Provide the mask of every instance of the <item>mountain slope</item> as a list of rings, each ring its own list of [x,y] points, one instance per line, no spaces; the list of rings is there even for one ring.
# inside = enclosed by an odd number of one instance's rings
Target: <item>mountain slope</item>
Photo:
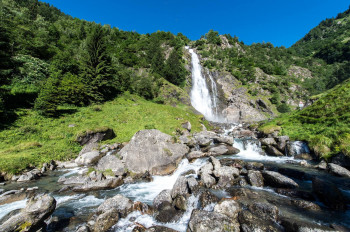
[[[290,114],[283,115],[263,125],[259,128],[262,132],[269,133],[273,131],[278,131],[283,135],[289,135],[292,139],[308,141],[311,148],[318,156],[328,157],[329,156],[341,152],[342,152],[350,157],[350,80],[348,80],[321,95],[317,101],[302,110],[298,110]]]

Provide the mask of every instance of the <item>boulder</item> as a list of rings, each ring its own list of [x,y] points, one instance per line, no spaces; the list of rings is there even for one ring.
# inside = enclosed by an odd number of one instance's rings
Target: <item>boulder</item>
[[[277,144],[274,138],[263,138],[261,139],[260,140],[261,144],[266,146],[270,145],[273,146],[277,146]]]
[[[214,138],[214,143],[221,143],[231,146],[234,144],[234,140],[232,136],[219,135],[218,137]]]
[[[267,145],[265,149],[267,155],[274,156],[284,156],[284,154],[278,150],[278,149],[271,145]]]
[[[167,227],[159,226],[153,226],[149,228],[148,227],[145,231],[144,229],[144,232],[179,232],[175,230]]]
[[[297,159],[309,160],[313,160],[313,156],[312,158],[311,154],[307,153],[302,153],[295,155],[294,158]]]
[[[81,144],[79,145],[84,145],[90,143],[94,143],[99,142],[105,140],[111,139],[115,137],[115,133],[114,133],[113,129],[109,128],[100,128],[94,131],[87,131],[84,133],[83,133],[76,138],[76,141]]]
[[[326,170],[327,168],[327,164],[323,159],[319,164],[315,166],[316,168],[322,170]]]
[[[277,148],[281,151],[285,151],[286,147],[287,144],[290,139],[289,136],[278,136],[275,138],[277,141]]]
[[[164,208],[160,211],[159,211],[155,217],[155,220],[162,223],[166,223],[175,222],[180,220],[184,213],[184,211],[178,210],[170,206],[166,207],[168,208]]]
[[[3,223],[0,227],[0,231],[4,231],[8,232],[13,231],[36,231],[44,225],[44,221],[53,213],[56,207],[56,200],[52,197],[48,195],[38,196],[33,198],[29,200],[25,208],[15,215],[11,217]]]
[[[37,179],[39,178],[38,173],[39,172],[34,171],[31,171],[27,172],[22,175],[21,174],[17,180],[17,182],[27,182],[32,180]],[[40,172],[39,169],[38,171]]]
[[[231,146],[226,145],[222,144],[219,145],[211,148],[208,151],[209,156],[213,156],[228,155],[234,155],[239,153],[240,151],[240,150]]]
[[[119,153],[125,162],[125,167],[131,172],[138,174],[144,173],[148,171],[151,175],[165,175],[169,174],[175,170],[178,164],[184,156],[190,149],[184,144],[173,143],[173,139],[171,136],[154,129],[150,130],[143,130],[136,133],[128,144],[124,147],[123,147]]]
[[[128,198],[120,194],[117,195],[104,201],[97,209],[96,213],[99,215],[112,209],[116,209],[121,217],[126,217],[129,213],[133,211],[133,201],[132,201]]]
[[[254,132],[253,132],[250,130],[235,130],[237,131],[233,131],[233,134],[235,138],[255,138],[255,136]]]
[[[263,171],[262,174],[264,179],[264,183],[272,187],[283,188],[298,188],[299,186],[295,181],[277,172],[271,171]]]
[[[194,209],[191,215],[187,231],[190,232],[205,232],[209,231],[213,232],[230,231],[240,231],[240,228],[238,222],[233,220],[227,216],[219,213],[214,212],[210,212]]]
[[[332,156],[331,160],[331,164],[332,163],[339,165],[348,169],[350,169],[350,156],[346,155],[343,153],[339,153],[337,154]]]
[[[207,190],[204,191],[200,194],[199,201],[202,209],[203,208],[204,208],[211,204],[219,202],[220,199],[215,195],[209,191]]]
[[[23,200],[25,199],[27,195],[24,191],[25,190],[8,190],[10,191],[3,192],[0,196],[0,205],[8,204],[13,202]]]
[[[75,163],[80,166],[90,166],[94,165],[98,162],[101,157],[101,155],[99,151],[91,151],[78,156],[75,160]]]
[[[201,151],[193,151],[188,154],[187,153],[187,158],[190,162],[191,161],[195,159],[205,157],[209,155],[205,153],[204,153]]]
[[[248,172],[248,181],[250,184],[251,185],[257,187],[263,187],[264,185],[264,180],[262,175],[260,171],[256,171],[250,170]]]
[[[238,217],[238,214],[241,209],[238,203],[232,199],[223,199],[217,204],[216,204],[214,208],[214,212],[222,214],[227,216],[230,218],[234,219]]]
[[[339,210],[346,210],[346,207],[347,208],[345,199],[342,193],[337,187],[336,185],[328,181],[323,180],[319,178],[313,178],[312,181],[312,187],[313,191],[317,196],[324,204],[332,209]]]
[[[93,228],[93,232],[103,232],[107,231],[114,225],[118,222],[119,218],[119,213],[117,209],[115,208],[111,208],[106,211],[102,212],[96,219]]]
[[[187,199],[186,197],[182,195],[178,195],[173,201],[173,206],[174,204],[175,209],[185,211],[187,210]]]
[[[153,206],[155,209],[159,209],[162,203],[163,204],[165,202],[169,202],[167,203],[172,204],[171,190],[165,190],[161,191],[154,199],[153,202]]]
[[[64,176],[59,178],[58,181],[59,182],[63,183],[65,185],[77,185],[81,184],[81,185],[91,180],[90,179],[88,176],[84,176],[78,175],[80,176],[72,176],[67,178],[65,177]]]
[[[107,155],[103,157],[98,161],[96,168],[101,171],[110,170],[117,176],[122,176],[125,172],[125,166],[123,162],[114,155]]]
[[[120,177],[115,177],[111,178],[100,180],[85,182],[84,184],[77,186],[73,187],[72,191],[77,192],[85,192],[101,190],[110,189],[115,188],[123,184],[123,179]]]
[[[299,208],[306,210],[318,211],[321,210],[320,206],[312,202],[304,200],[296,199],[292,199],[291,202],[291,204]]]
[[[171,191],[171,196],[174,200],[177,196],[181,195],[185,195],[189,193],[188,184],[187,186],[187,181],[186,177],[182,176],[179,176],[174,185],[172,190]]]
[[[256,202],[248,205],[248,209],[254,214],[259,216],[262,219],[275,221],[275,223],[278,219],[279,215],[279,211],[277,207],[276,206],[266,202]]]
[[[268,219],[264,219],[259,216],[261,215],[256,215],[252,213],[248,210],[243,210],[239,212],[238,219],[241,226],[241,231],[246,232],[264,231],[275,232],[282,232],[283,230],[273,221]]]
[[[327,167],[329,172],[334,175],[350,178],[350,171],[347,169],[339,165],[331,163],[329,163]]]
[[[187,183],[189,190],[189,192],[190,194],[197,193],[199,189],[199,184],[197,180],[195,179],[197,178],[192,177],[188,177],[187,179]]]

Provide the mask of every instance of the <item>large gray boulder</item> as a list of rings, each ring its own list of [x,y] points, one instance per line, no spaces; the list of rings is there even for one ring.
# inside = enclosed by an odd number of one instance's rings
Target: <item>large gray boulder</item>
[[[277,144],[274,138],[264,138],[260,139],[260,141],[262,145],[266,145],[266,146],[268,145],[277,146]]]
[[[274,156],[283,156],[285,155],[281,152],[275,147],[271,145],[267,145],[265,149],[265,150],[267,154],[267,155]]]
[[[339,165],[331,163],[329,163],[327,167],[328,167],[328,171],[333,174],[339,176],[346,177],[350,178],[350,171],[347,169]]]
[[[41,228],[44,222],[54,211],[56,207],[56,200],[52,197],[48,195],[41,195],[43,196],[38,196],[34,198],[30,199],[25,208],[15,215],[11,217],[0,226],[0,231],[8,232],[15,231],[36,231]]]
[[[80,166],[91,166],[97,163],[101,157],[101,155],[99,151],[91,151],[78,156],[75,160],[75,163]]]
[[[214,208],[214,212],[218,213],[223,214],[233,219],[237,218],[238,216],[238,214],[241,209],[238,203],[232,199],[225,199],[216,204]]]
[[[236,231],[240,231],[240,227],[237,221],[233,220],[229,217],[223,214],[222,214],[215,212],[209,212],[195,209],[192,213],[191,218],[189,222],[188,229],[187,231],[192,232],[205,232],[209,231],[213,232]]]
[[[194,151],[190,152],[188,155],[187,153],[187,158],[190,162],[191,161],[198,158],[206,157],[209,155],[206,153],[201,152],[203,151]]]
[[[92,180],[81,185],[80,185],[73,187],[72,191],[77,192],[85,192],[101,190],[110,189],[115,188],[123,184],[123,179],[120,177],[115,177],[106,179],[98,180],[92,181],[94,180]]]
[[[186,177],[182,176],[180,176],[176,181],[174,185],[172,190],[171,191],[171,196],[174,200],[177,196],[181,195],[185,195],[189,193],[188,184],[187,186],[187,181]]]
[[[119,153],[125,162],[125,167],[131,172],[138,174],[142,174],[148,172],[152,175],[167,175],[174,171],[181,160],[190,149],[184,144],[174,143],[172,137],[157,130],[153,129],[151,130],[143,130],[136,133],[130,141]]]
[[[160,209],[162,204],[167,203],[171,204],[172,202],[171,192],[173,192],[170,190],[164,190],[161,192],[154,198],[153,203],[153,207],[156,209]]]
[[[214,142],[217,143],[222,143],[232,146],[234,144],[234,140],[232,136],[219,135],[218,137],[214,138]]]
[[[117,156],[113,155],[107,155],[103,157],[98,161],[96,168],[101,171],[110,170],[117,176],[122,176],[125,172],[125,165],[123,161],[117,158]]]
[[[222,144],[219,145],[214,147],[213,147],[208,150],[208,155],[211,156],[229,155],[234,155],[239,153],[240,151],[240,150],[231,146],[226,145]]]
[[[98,214],[100,214],[107,211],[111,209],[116,209],[122,217],[126,217],[129,213],[133,211],[133,201],[126,197],[120,194],[117,195],[104,201],[98,208],[96,212]]]
[[[271,171],[263,171],[262,174],[264,178],[264,183],[272,187],[283,188],[296,188],[300,186],[293,180],[277,172]]]

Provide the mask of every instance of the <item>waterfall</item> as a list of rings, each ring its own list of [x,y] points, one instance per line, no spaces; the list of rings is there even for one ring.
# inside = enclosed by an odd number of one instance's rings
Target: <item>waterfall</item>
[[[205,118],[211,121],[220,122],[217,111],[217,89],[216,84],[214,80],[208,72],[211,83],[212,93],[211,95],[206,82],[206,81],[202,74],[202,70],[198,56],[192,49],[188,49],[192,57],[192,82],[191,99],[191,103],[194,108],[205,116]]]

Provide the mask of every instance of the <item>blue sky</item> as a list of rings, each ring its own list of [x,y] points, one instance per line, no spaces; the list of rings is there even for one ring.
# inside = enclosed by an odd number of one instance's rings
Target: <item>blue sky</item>
[[[248,45],[255,42],[271,42],[276,46],[290,46],[305,35],[308,31],[319,24],[323,19],[334,17],[340,12],[347,10],[350,4],[349,0],[238,0],[169,0],[65,0],[42,0],[55,6],[65,13],[78,18],[110,25],[126,31],[135,31],[141,33],[150,33],[160,30],[175,33],[181,32],[192,40],[198,39],[212,28],[222,34],[228,33],[237,36]]]

